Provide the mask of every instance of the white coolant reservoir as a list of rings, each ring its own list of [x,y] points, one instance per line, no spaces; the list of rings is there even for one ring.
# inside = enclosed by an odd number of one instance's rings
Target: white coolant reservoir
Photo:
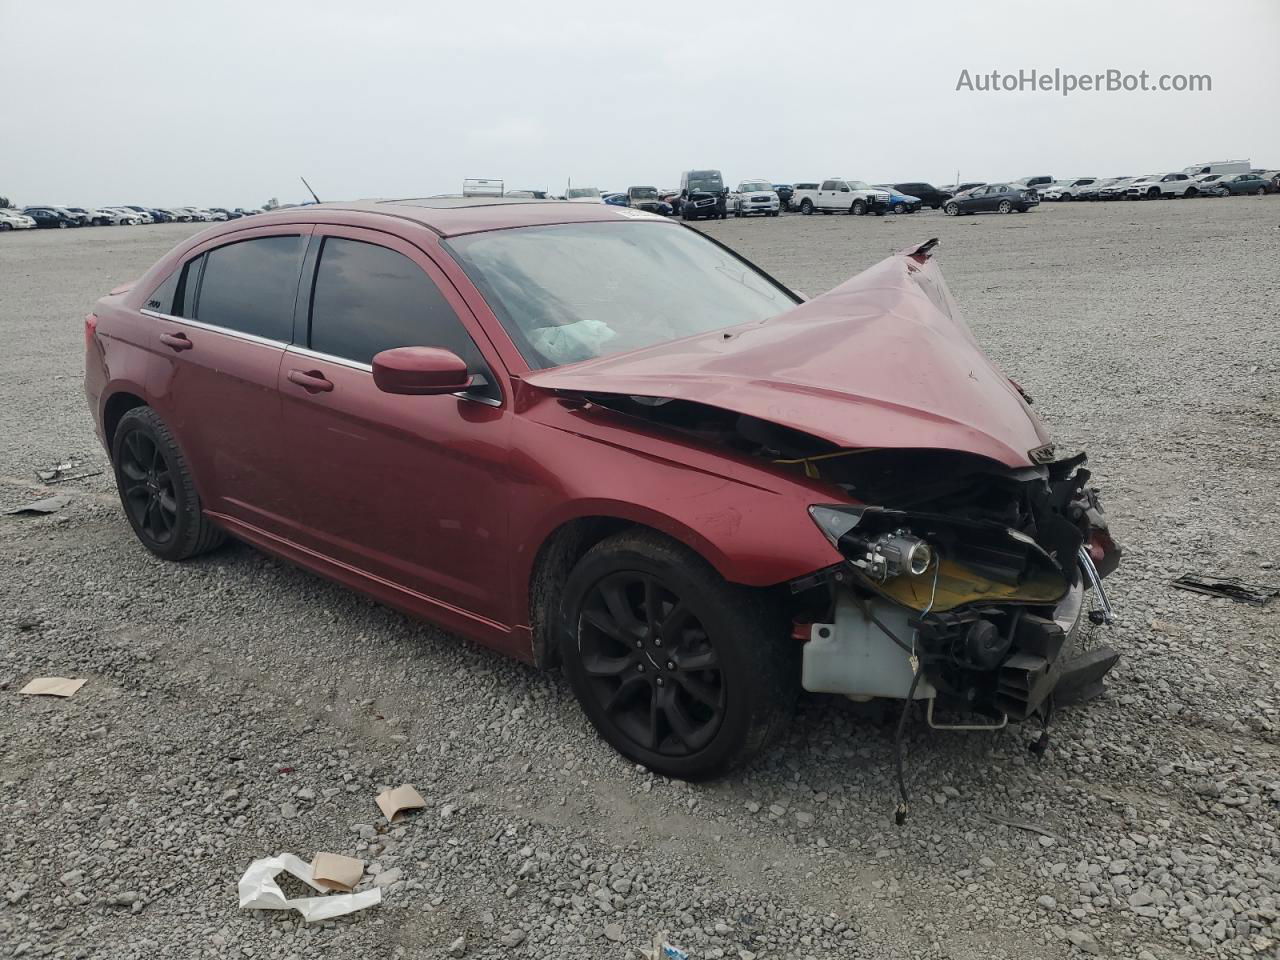
[[[803,646],[802,685],[808,691],[840,694],[854,698],[883,698],[906,699],[914,676],[909,654],[870,620],[852,594],[842,590],[838,592],[834,623],[816,623],[811,626],[810,638]],[[907,646],[911,646],[913,631],[908,622],[911,612],[902,607],[877,600],[868,600],[868,609],[881,623]],[[916,686],[915,699],[931,699],[937,692],[923,676]]]

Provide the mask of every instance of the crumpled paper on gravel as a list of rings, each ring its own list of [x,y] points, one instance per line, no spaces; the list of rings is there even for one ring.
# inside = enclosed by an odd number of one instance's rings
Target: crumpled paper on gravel
[[[287,899],[274,879],[283,869],[314,889],[323,890],[314,879],[310,865],[290,853],[282,853],[277,856],[260,859],[251,863],[239,881],[239,905],[241,909],[297,910],[308,923],[342,916],[375,905],[381,901],[382,890],[378,888],[358,893]]]

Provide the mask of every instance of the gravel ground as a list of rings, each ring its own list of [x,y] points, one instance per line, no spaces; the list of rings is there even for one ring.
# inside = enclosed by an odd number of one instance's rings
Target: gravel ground
[[[621,760],[592,734],[562,679],[503,659],[240,545],[180,566],[156,561],[133,540],[106,474],[50,488],[73,499],[56,515],[0,518],[0,957],[636,957],[659,929],[697,958],[943,958],[1275,956],[1280,938],[1280,690],[1276,612],[1170,590],[1169,578],[1188,569],[1280,582],[1280,330],[1274,318],[1280,274],[1280,197],[1045,207],[1024,216],[801,217],[713,223],[705,227],[793,286],[816,295],[892,250],[935,235],[952,289],[989,352],[1030,391],[1064,447],[1087,446],[1127,560],[1109,583],[1120,619],[1107,638],[1124,653],[1106,698],[1059,714],[1044,758],[1027,753],[1031,730],[946,735],[912,724],[907,769],[917,799],[906,827],[893,826],[892,727],[884,717],[815,698],[802,704],[788,739],[745,773],[707,786],[665,781]],[[74,458],[90,471],[107,468],[81,395],[82,316],[103,291],[138,274],[191,228],[172,225],[0,235],[0,507],[39,496],[34,470]],[[307,859],[318,849],[365,858],[384,903],[353,916],[307,926],[291,913],[239,911],[235,882],[250,860],[288,850]],[[426,797],[427,809],[389,828],[372,802],[382,788],[408,782]],[[37,675],[87,678],[71,700],[17,696],[18,687]]]

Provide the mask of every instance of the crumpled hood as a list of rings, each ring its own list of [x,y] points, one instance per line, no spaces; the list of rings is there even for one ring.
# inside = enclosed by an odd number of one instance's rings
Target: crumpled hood
[[[987,358],[960,317],[937,264],[920,251],[932,244],[899,252],[824,294],[768,321],[725,329],[639,350],[528,374],[524,380],[535,387],[563,392],[658,397],[698,402],[790,427],[843,447],[947,449],[979,454],[1014,468],[1031,465],[1030,452],[1048,443],[1048,435],[1015,386]]]

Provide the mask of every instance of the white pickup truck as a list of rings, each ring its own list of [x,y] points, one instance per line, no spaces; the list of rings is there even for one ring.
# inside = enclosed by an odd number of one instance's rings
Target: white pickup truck
[[[864,181],[836,178],[823,181],[816,189],[795,189],[790,204],[798,207],[803,214],[844,212],[854,215],[864,215],[868,212],[883,216],[890,209],[890,195],[888,191],[871,187]]]

